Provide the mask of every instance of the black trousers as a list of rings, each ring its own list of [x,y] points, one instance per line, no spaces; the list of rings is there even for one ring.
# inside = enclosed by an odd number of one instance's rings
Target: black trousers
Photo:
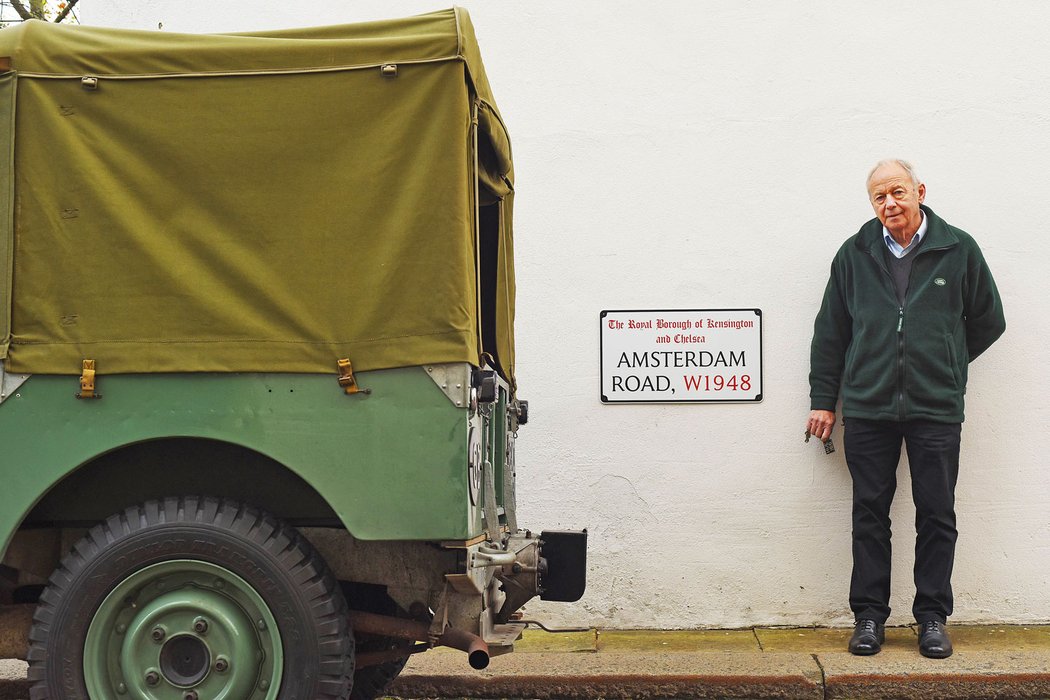
[[[870,619],[884,624],[890,613],[891,533],[890,508],[896,488],[896,472],[900,458],[902,439],[906,446],[911,472],[913,498],[916,510],[916,535],[914,577],[916,591],[912,613],[918,623],[934,620],[946,621],[953,608],[951,580],[957,534],[954,507],[954,493],[958,475],[961,424],[948,424],[929,421],[880,421],[846,418],[844,437],[845,456],[853,483],[853,570],[850,591],[850,606],[856,619]]]

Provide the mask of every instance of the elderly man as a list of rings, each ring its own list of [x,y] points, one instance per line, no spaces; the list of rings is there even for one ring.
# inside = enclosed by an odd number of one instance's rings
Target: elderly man
[[[916,514],[913,616],[919,624],[919,653],[932,658],[947,658],[953,650],[945,624],[953,609],[951,578],[957,536],[954,501],[968,364],[984,351],[1006,330],[1001,300],[981,250],[970,235],[944,221],[924,204],[926,189],[911,165],[901,159],[878,162],[867,178],[868,195],[876,216],[840,247],[832,263],[830,277],[816,321],[811,350],[811,410],[806,430],[826,442],[832,433],[841,388],[845,455],[853,483],[853,568],[849,599],[856,623],[848,648],[855,655],[879,653],[889,612],[891,553],[890,511],[902,441],[907,449]]]

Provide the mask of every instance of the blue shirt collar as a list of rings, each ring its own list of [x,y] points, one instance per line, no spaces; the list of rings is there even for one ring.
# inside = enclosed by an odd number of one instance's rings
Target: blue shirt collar
[[[893,255],[898,258],[902,258],[916,248],[928,229],[928,219],[920,209],[922,216],[921,224],[907,247],[902,247],[892,236],[886,227],[883,225],[883,232],[884,240],[888,248]]]

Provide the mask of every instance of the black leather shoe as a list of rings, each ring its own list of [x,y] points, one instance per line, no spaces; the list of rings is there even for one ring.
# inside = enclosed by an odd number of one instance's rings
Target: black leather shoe
[[[920,626],[919,651],[925,657],[939,659],[947,658],[953,654],[953,647],[945,623],[935,620],[924,623]]]
[[[849,652],[855,655],[873,655],[881,652],[881,646],[885,639],[884,625],[868,619],[857,620],[851,639],[848,645]]]

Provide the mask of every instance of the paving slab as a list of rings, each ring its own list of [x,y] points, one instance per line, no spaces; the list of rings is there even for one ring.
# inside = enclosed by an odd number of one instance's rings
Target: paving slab
[[[594,629],[584,632],[562,633],[550,633],[540,630],[526,629],[522,638],[514,644],[515,653],[550,652],[577,652],[581,651],[592,652],[597,650],[598,631]]]
[[[515,654],[493,658],[485,671],[472,670],[462,655],[425,653],[412,658],[405,670],[389,689],[391,695],[406,698],[529,698],[539,700],[558,698],[612,698],[635,699],[664,698],[746,698],[750,700],[783,699],[823,699],[822,674],[812,655],[799,653],[715,652],[646,652],[547,653]]]
[[[956,652],[949,660],[929,660],[918,655],[916,627],[889,627],[882,653],[872,657],[854,657],[844,650],[851,630],[815,628],[683,631],[602,631],[556,634],[527,629],[514,654],[493,658],[488,669],[479,672],[470,668],[463,652],[440,648],[411,658],[405,672],[389,690],[401,698],[581,698],[741,698],[769,700],[776,698],[926,700],[991,700],[1050,698],[1050,625],[950,625]],[[25,661],[0,660],[0,700],[25,700],[28,696]]]
[[[816,653],[845,651],[853,629],[805,628],[791,628],[789,629],[758,629],[754,631],[762,650],[768,652],[804,652]],[[886,640],[883,649],[915,649],[917,642],[916,631],[909,627],[892,627],[886,629]]]
[[[948,625],[955,648],[962,650],[969,648],[986,650],[999,649],[1050,649],[1050,625]]]
[[[599,631],[597,638],[597,649],[602,652],[654,651],[680,652],[719,651],[761,651],[759,642],[753,629],[736,630],[619,630]]]
[[[932,700],[944,699],[961,700],[977,700],[1007,698],[1050,698],[1050,651],[1043,649],[985,651],[958,649],[950,658],[941,660],[927,659],[918,654],[917,647],[913,646],[909,651],[885,649],[880,654],[869,657],[858,657],[845,652],[829,652],[815,655],[824,672],[827,699]]]

